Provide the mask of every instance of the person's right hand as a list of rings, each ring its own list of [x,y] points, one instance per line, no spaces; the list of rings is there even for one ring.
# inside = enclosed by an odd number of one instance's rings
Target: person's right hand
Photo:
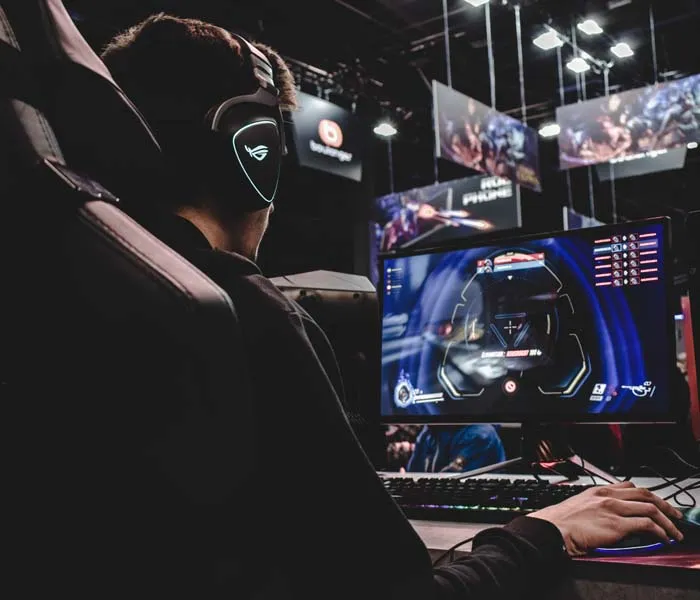
[[[681,541],[684,537],[669,518],[681,518],[682,514],[668,503],[646,489],[636,487],[630,482],[615,484],[591,488],[560,503],[532,513],[528,516],[550,521],[561,531],[569,556],[580,556],[595,548],[612,544],[631,534],[640,533],[651,533],[667,543],[672,539]]]

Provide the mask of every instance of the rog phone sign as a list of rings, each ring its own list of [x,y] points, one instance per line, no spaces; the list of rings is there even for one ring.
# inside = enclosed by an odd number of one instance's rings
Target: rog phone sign
[[[378,253],[402,249],[435,247],[476,235],[481,235],[500,230],[513,229],[521,226],[520,198],[512,181],[500,177],[480,175],[435,184],[383,196],[376,199],[373,206],[370,235],[370,254],[371,280],[375,283],[379,280],[376,269]]]
[[[356,118],[347,110],[323,99],[299,91],[298,96],[299,108],[292,114],[295,145],[300,165],[319,170],[357,181],[362,181],[362,135]]]

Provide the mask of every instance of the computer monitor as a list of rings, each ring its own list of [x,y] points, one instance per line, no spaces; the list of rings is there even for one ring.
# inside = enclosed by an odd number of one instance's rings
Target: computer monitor
[[[671,373],[676,360],[669,245],[670,221],[664,217],[645,221],[509,239],[478,247],[405,253],[383,258],[381,268],[382,343],[381,416],[384,423],[565,423],[677,422],[683,410],[671,392]]]

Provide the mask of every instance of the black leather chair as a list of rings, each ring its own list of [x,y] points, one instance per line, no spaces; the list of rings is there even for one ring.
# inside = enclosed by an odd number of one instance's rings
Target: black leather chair
[[[254,443],[247,422],[252,412],[236,313],[228,296],[214,283],[130,217],[149,213],[148,203],[159,190],[160,150],[148,127],[75,28],[60,0],[0,0],[0,260],[3,283],[0,317],[0,376],[9,469],[3,486],[12,528],[4,538],[13,558],[3,572],[16,576],[16,596],[36,597],[41,588],[75,597],[218,597],[223,581],[236,565],[233,534],[254,460]]]

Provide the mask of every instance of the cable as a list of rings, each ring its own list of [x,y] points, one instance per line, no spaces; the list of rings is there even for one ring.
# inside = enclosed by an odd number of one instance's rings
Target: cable
[[[647,488],[650,491],[654,492],[676,484],[680,483],[689,479],[696,478],[700,475],[700,471],[691,474],[687,476],[677,477],[679,478],[671,479],[667,478],[661,475],[654,469],[644,464],[641,468],[645,468],[653,472],[657,476],[664,480],[665,484],[660,484]]]
[[[447,83],[449,88],[452,88],[452,80],[451,57],[449,35],[449,14],[447,8],[447,0],[443,0],[443,12],[444,34],[445,53],[447,77]]]
[[[679,462],[691,469],[695,471],[700,471],[700,466],[691,463],[686,460],[676,451],[670,447],[666,446],[660,446],[659,449],[664,450],[670,453],[676,457]]]
[[[488,55],[489,74],[490,82],[491,108],[496,109],[496,84],[495,71],[493,47],[492,37],[491,20],[490,3],[487,3],[485,7],[486,32]]]
[[[673,500],[680,506],[686,508],[695,508],[697,504],[695,497],[689,493],[692,490],[700,488],[700,482],[693,482],[687,486],[683,487],[677,485],[674,487],[678,487],[678,491],[662,499],[667,500]],[[690,504],[685,504],[679,501],[677,496],[681,494],[685,494],[691,499],[692,503]]]
[[[521,107],[521,119],[523,123],[527,124],[527,111],[525,91],[524,78],[523,53],[522,38],[521,15],[521,8],[519,4],[515,4],[514,7],[516,30],[516,34],[518,54],[519,83],[520,87]]]
[[[592,486],[596,486],[598,485],[595,478],[595,475],[585,467],[585,463],[583,457],[579,457],[581,462],[581,467],[582,471],[590,477],[592,481]]]
[[[695,498],[689,492],[700,482],[694,482],[685,487],[681,487],[679,483],[695,477],[700,474],[700,472],[694,473],[689,476],[673,479],[673,480],[664,476],[655,469],[647,465],[643,465],[639,468],[645,469],[651,472],[656,476],[662,479],[665,483],[647,488],[648,490],[653,492],[670,487],[674,487],[678,490],[662,499],[665,500],[673,500],[680,506],[688,508],[694,508],[697,503]],[[682,494],[687,495],[693,504],[682,503],[677,497]]]
[[[452,553],[457,549],[462,546],[474,540],[476,536],[472,536],[472,537],[464,540],[456,544],[451,547],[437,558],[433,561],[432,566],[435,567],[445,558]]]

